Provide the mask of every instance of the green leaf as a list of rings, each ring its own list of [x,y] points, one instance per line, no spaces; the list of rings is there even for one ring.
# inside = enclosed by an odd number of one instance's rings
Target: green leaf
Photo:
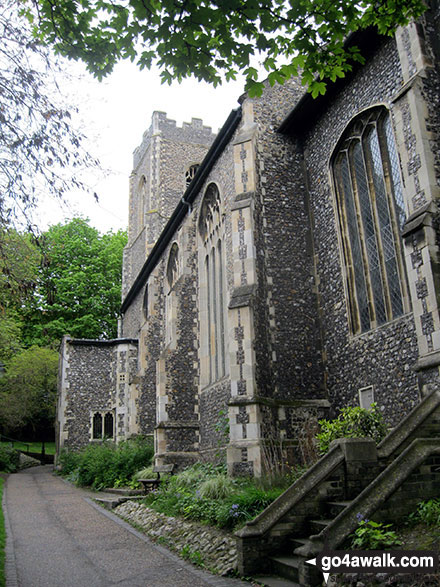
[[[177,4],[170,0],[129,0],[125,3],[86,0],[57,2],[50,0],[35,0],[39,11],[39,27],[34,32],[61,53],[71,58],[83,60],[90,71],[100,78],[110,73],[120,59],[132,59],[142,67],[152,67],[155,63],[162,69],[161,79],[166,84],[192,75],[215,85],[231,71],[244,73],[253,92],[260,92],[261,87],[249,83],[257,80],[257,75],[250,64],[252,56],[261,59],[267,72],[282,71],[282,76],[272,75],[269,83],[279,83],[289,75],[281,69],[287,58],[294,67],[289,76],[301,69],[303,82],[314,95],[320,95],[325,88],[322,84],[311,87],[316,76],[323,72],[331,80],[342,76],[341,70],[331,70],[350,58],[362,63],[361,55],[343,47],[343,41],[352,32],[374,25],[382,34],[392,34],[396,28],[421,15],[427,7],[423,0],[393,0],[353,2],[346,0],[337,3],[326,0],[291,0],[287,4],[281,0],[264,0],[261,4],[232,0],[224,0],[216,5],[197,0]],[[335,52],[346,58],[335,63]]]

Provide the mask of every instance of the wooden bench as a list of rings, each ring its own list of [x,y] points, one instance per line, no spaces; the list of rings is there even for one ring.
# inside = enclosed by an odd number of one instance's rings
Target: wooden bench
[[[147,479],[138,479],[139,483],[143,485],[144,493],[146,494],[158,488],[161,482],[160,473],[172,474],[174,469],[175,464],[167,464],[163,465],[157,465],[153,467],[153,472],[157,474],[157,478]]]

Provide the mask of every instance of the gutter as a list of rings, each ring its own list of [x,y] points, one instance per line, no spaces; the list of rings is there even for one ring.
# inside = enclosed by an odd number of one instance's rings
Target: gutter
[[[186,190],[156,242],[146,261],[122,303],[120,310],[122,315],[128,308],[146,282],[149,276],[154,269],[173,236],[187,214],[191,211],[191,207],[210,172],[219,157],[227,146],[241,119],[241,107],[231,111],[231,112],[225,123],[219,132],[198,169],[191,183]]]
[[[108,347],[117,345],[122,344],[129,344],[138,345],[138,339],[130,338],[120,338],[107,340],[103,339],[72,339],[67,337],[66,340],[67,343],[73,346],[97,346]]]

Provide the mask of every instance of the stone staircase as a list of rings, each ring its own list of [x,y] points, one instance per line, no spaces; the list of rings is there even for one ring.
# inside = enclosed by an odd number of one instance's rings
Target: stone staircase
[[[268,587],[297,586],[313,587],[322,584],[322,575],[314,566],[306,564],[306,560],[313,558],[323,550],[341,548],[347,538],[358,526],[358,515],[387,522],[397,522],[413,511],[420,500],[438,496],[440,488],[440,392],[433,392],[422,401],[397,428],[392,431],[377,448],[371,439],[342,439],[333,444],[331,450],[264,511],[237,533],[239,556],[239,570],[243,575],[252,576]]]
[[[313,543],[310,537],[319,535],[324,532],[326,529],[341,512],[351,505],[352,501],[338,501],[330,499],[322,503],[322,508],[321,517],[312,518],[307,521],[306,531],[304,537],[290,536],[285,545],[285,550],[275,555],[269,556],[269,563],[273,575],[255,576],[258,582],[269,587],[288,586],[294,587],[305,584],[300,580],[304,580],[304,572],[300,570],[304,567],[306,559],[314,557],[302,553],[313,550]],[[310,567],[309,575],[312,574],[316,575],[318,584],[322,584],[320,577],[317,573],[313,573],[313,567]]]

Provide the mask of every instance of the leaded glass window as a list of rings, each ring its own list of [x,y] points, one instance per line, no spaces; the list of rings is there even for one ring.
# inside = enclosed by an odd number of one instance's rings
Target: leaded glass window
[[[112,411],[107,411],[103,412],[96,412],[92,414],[92,439],[95,440],[113,439],[115,434],[114,429],[114,415]]]
[[[166,272],[167,280],[167,294],[165,300],[165,341],[166,345],[176,342],[175,337],[176,337],[177,301],[176,292],[174,291],[174,287],[179,276],[180,270],[180,260],[179,247],[177,243],[173,243],[169,254]]]
[[[107,412],[104,417],[104,438],[113,438],[114,436],[114,418],[112,413],[111,412]]]
[[[212,183],[207,187],[202,203],[199,221],[200,248],[201,288],[201,316],[200,320],[202,344],[202,382],[207,385],[215,382],[223,377],[226,373],[225,309],[226,298],[225,294],[224,247],[224,218],[219,190],[216,184]]]
[[[400,233],[406,218],[398,159],[388,113],[382,108],[375,108],[357,117],[347,129],[342,138],[333,161],[333,170],[337,195],[338,212],[341,230],[349,300],[351,326],[354,333],[363,332],[392,320],[404,313],[406,292]]]
[[[102,415],[99,413],[95,413],[93,416],[93,428],[92,435],[93,439],[101,439],[102,437]]]

